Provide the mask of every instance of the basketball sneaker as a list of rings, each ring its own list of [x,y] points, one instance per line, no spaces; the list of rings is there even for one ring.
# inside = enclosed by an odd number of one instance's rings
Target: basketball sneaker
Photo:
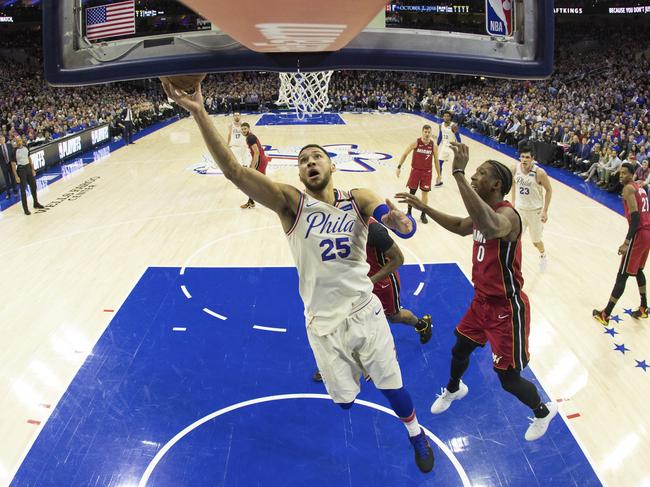
[[[430,339],[432,335],[432,320],[431,316],[427,314],[418,320],[418,324],[416,326],[416,330],[420,336],[420,340],[421,344],[426,344]]]
[[[415,462],[419,469],[424,473],[428,473],[433,469],[434,463],[434,454],[424,430],[421,427],[420,434],[409,438],[410,441],[414,449],[415,455]]]
[[[428,222],[426,214],[423,212],[421,216],[421,221],[423,224],[427,224]]]
[[[443,182],[441,181],[434,184],[435,189],[436,188],[441,188],[443,186]]]
[[[441,394],[436,394],[437,398],[432,405],[430,410],[432,414],[439,414],[445,411],[450,407],[451,403],[455,400],[459,400],[463,398],[467,395],[469,389],[461,380],[460,382],[458,391],[452,393],[447,390],[446,387],[441,389]]]
[[[542,437],[546,432],[551,421],[558,412],[558,404],[555,402],[545,403],[549,411],[548,415],[542,418],[530,418],[531,422],[525,434],[525,439],[528,441],[534,441]]]
[[[594,309],[592,313],[593,318],[602,325],[605,326],[609,325],[610,316],[605,315],[605,314],[604,310],[600,310]]]
[[[640,306],[639,308],[631,313],[631,316],[636,319],[637,319],[644,318],[642,319],[648,318],[648,308],[643,306]]]
[[[548,260],[546,252],[542,254],[540,254],[540,271],[544,272],[547,268],[548,264]]]

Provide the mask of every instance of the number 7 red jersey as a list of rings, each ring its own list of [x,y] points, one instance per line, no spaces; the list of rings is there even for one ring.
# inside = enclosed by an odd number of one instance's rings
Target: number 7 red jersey
[[[510,242],[500,238],[486,240],[480,231],[474,227],[473,232],[473,238],[472,279],[476,294],[483,297],[508,299],[521,294],[524,282],[521,270],[521,231],[516,241]],[[499,202],[494,208],[495,212],[499,208],[506,206],[513,208],[508,201]]]

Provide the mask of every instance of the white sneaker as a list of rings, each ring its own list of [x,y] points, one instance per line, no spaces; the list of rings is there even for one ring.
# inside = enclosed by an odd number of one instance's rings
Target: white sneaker
[[[551,421],[558,412],[558,404],[555,402],[546,403],[549,413],[545,418],[531,418],[532,420],[525,434],[525,439],[528,441],[534,441],[542,437],[546,432]]]
[[[450,407],[451,403],[455,400],[459,400],[465,397],[469,390],[467,386],[461,380],[459,386],[459,390],[453,393],[449,392],[446,387],[441,389],[441,394],[437,394],[437,399],[433,403],[430,410],[432,414],[439,414],[445,411]]]
[[[540,271],[545,271],[548,265],[548,260],[547,255],[545,252],[544,254],[540,254]]]

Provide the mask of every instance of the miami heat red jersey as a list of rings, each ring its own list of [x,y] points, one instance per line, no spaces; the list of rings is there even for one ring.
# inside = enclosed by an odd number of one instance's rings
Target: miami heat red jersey
[[[265,169],[268,163],[268,159],[260,142],[258,138],[253,134],[249,133],[246,139],[247,144],[252,157],[254,157],[253,146],[256,145],[258,149],[259,153],[259,158],[258,169],[264,168]]]
[[[648,196],[644,188],[637,182],[628,183],[633,186],[635,190],[635,197],[638,210],[640,217],[640,221],[638,230],[643,230],[650,231],[650,209]],[[626,201],[624,199],[624,212],[629,224],[630,221],[630,212]]]
[[[415,169],[430,171],[432,170],[433,148],[434,143],[432,138],[428,144],[424,143],[421,138],[417,138],[417,146],[413,152],[412,159],[412,168]]]
[[[499,239],[486,240],[479,230],[474,227],[473,234],[474,243],[473,250],[473,257],[472,278],[477,296],[488,297],[510,298],[521,293],[524,283],[521,271],[521,234],[514,243]],[[504,201],[497,204],[494,210],[504,206],[513,207],[509,202]]]
[[[371,217],[368,222],[368,231],[369,233],[366,248],[366,252],[367,256],[366,260],[370,267],[368,276],[372,276],[379,272],[388,261],[388,259],[385,254],[394,243],[387,230],[378,221]],[[374,284],[375,290],[379,287],[385,286],[390,283],[389,276]]]

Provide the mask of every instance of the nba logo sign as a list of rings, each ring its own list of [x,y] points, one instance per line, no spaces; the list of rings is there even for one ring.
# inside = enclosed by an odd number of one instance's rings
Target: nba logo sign
[[[488,34],[493,36],[504,37],[511,36],[513,29],[512,24],[513,0],[486,0],[486,29]]]

